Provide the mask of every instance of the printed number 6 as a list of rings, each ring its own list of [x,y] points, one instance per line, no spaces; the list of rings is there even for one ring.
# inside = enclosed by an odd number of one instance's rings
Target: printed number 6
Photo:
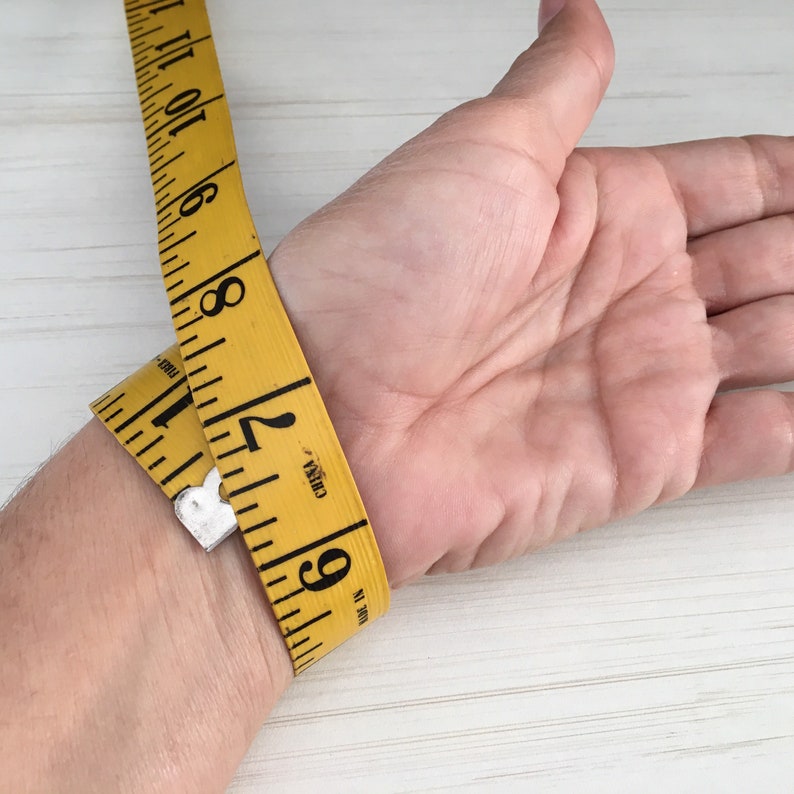
[[[343,549],[329,549],[322,553],[317,560],[317,571],[320,576],[316,581],[308,581],[304,576],[313,569],[313,564],[308,561],[303,562],[299,569],[300,581],[307,590],[314,591],[319,591],[329,588],[343,579],[351,569],[351,558]],[[326,570],[338,560],[342,560],[342,564],[331,571]]]

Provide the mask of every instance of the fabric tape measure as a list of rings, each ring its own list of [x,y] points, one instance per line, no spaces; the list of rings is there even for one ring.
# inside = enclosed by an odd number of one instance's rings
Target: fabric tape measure
[[[296,674],[302,671],[389,608],[389,587],[372,530],[337,438],[268,269],[243,192],[229,113],[204,0],[126,0],[125,7],[155,196],[160,263],[178,342],[96,401],[90,407],[175,504],[176,514],[208,551],[240,527],[288,647]]]

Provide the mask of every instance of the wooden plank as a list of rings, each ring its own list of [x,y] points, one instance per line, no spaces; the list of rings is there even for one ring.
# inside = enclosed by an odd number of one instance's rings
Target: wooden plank
[[[779,479],[712,490],[497,569],[423,581],[396,594],[391,614],[305,675],[282,701],[242,764],[230,791],[477,791],[789,791],[794,774],[794,532],[791,480]],[[146,162],[119,2],[80,0],[90,24],[78,31],[73,8],[48,4],[46,35],[39,4],[18,4],[0,31],[0,288],[0,359],[5,371],[0,386],[0,498],[88,416],[87,403],[171,340],[167,307],[159,279]],[[534,33],[534,4],[516,0],[460,0],[318,3],[241,0],[211,6],[249,200],[267,248],[394,147],[455,104],[488,90]],[[618,72],[586,142],[631,145],[746,132],[790,133],[794,5],[775,0],[689,0],[621,2],[604,2],[618,48]]]

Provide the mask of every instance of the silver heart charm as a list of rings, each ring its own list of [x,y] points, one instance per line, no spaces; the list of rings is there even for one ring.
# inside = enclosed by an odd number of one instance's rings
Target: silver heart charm
[[[174,501],[176,516],[208,553],[237,529],[237,521],[230,503],[221,499],[219,492],[221,478],[217,467],[213,467],[207,474],[202,485],[185,488],[176,497]]]

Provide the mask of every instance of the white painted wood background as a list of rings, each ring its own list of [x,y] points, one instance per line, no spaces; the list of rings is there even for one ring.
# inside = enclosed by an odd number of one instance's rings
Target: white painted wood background
[[[424,581],[395,595],[391,614],[298,680],[265,726],[229,790],[235,794],[258,792],[766,792],[794,792],[794,479],[779,479],[711,490],[497,569]],[[0,51],[0,498],[88,418],[87,403],[173,339],[157,269],[152,201],[120,0],[1,0]],[[535,0],[209,0],[250,203],[267,248],[395,146],[454,104],[486,91],[534,35]],[[617,77],[586,140],[598,144],[635,144],[750,132],[792,133],[794,118],[794,2],[782,0],[603,0],[618,48]]]

